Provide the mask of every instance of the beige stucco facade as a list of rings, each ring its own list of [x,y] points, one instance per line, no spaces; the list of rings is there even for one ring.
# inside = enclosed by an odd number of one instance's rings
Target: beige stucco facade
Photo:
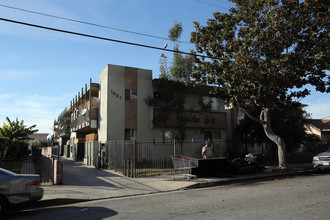
[[[138,69],[138,84],[137,95],[138,93],[137,100],[137,109],[138,113],[137,122],[138,125],[137,134],[139,140],[152,140],[153,134],[152,126],[151,122],[152,114],[152,108],[145,103],[145,99],[149,96],[153,96],[153,90],[151,80],[152,82],[152,71],[150,70]]]
[[[129,129],[131,135],[140,140],[152,139],[152,129],[150,126],[150,121],[151,107],[147,106],[144,101],[148,96],[152,96],[152,71],[148,70],[108,64],[100,75],[100,88],[99,95],[100,99],[99,112],[99,122],[98,133],[100,142],[105,142],[109,140],[125,140],[125,130]],[[128,101],[125,93],[129,93],[130,98]]]
[[[124,67],[114,66],[107,65],[100,75],[100,90],[99,95],[100,99],[99,110],[99,125],[98,129],[99,141],[104,142],[108,140],[117,140],[124,139],[124,113],[123,109],[125,105],[124,98],[124,93],[125,89],[123,83],[125,78]]]

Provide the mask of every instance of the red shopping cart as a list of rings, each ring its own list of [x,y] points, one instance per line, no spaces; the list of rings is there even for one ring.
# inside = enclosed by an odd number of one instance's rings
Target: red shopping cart
[[[191,174],[191,168],[195,168],[198,167],[198,159],[184,156],[182,155],[170,155],[171,158],[173,163],[174,171],[172,179],[175,180],[176,177],[184,178],[189,180],[193,178],[197,179],[197,176]],[[189,171],[189,173],[183,173],[177,174],[177,171],[180,170],[180,172]]]

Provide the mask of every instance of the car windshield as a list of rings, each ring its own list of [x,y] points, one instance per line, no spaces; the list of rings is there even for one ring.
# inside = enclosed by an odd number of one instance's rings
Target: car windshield
[[[0,172],[7,175],[17,175],[13,172],[9,171],[2,168],[0,168]]]

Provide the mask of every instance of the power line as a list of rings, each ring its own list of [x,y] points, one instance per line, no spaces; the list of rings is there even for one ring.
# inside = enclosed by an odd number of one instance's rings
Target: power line
[[[228,8],[225,8],[216,4],[209,3],[209,2],[198,0],[194,0],[197,2],[207,5],[217,7],[223,9],[228,10]]]
[[[316,116],[325,114],[329,112],[330,110],[330,109],[326,110],[325,112],[316,114]]]
[[[326,95],[328,95],[328,93],[324,93],[326,94],[323,94],[317,97],[307,101],[304,103],[308,103],[315,100],[320,98]]]
[[[62,17],[48,14],[34,11],[24,9],[10,6],[6,5],[0,4],[1,7],[4,7],[12,9],[26,12],[40,15],[54,18],[59,19],[65,20],[78,23],[94,26],[103,28],[110,29],[114,30],[128,33],[138,35],[143,36],[160,39],[170,41],[170,39],[163,37],[153,35],[142,33],[136,32],[118,28],[102,25],[89,22]],[[192,44],[192,43],[184,41],[177,41],[181,43]]]
[[[29,23],[12,20],[3,18],[0,17],[0,21],[1,20],[8,22],[19,24],[27,26],[30,26],[38,28],[43,29],[60,32],[69,34],[82,36],[91,38],[109,41],[136,46],[159,50],[171,52],[175,53],[179,53],[189,55],[202,57],[207,58],[211,58],[203,55],[194,54],[182,51],[173,50],[164,48],[147,45],[130,42],[113,39],[91,35],[75,32],[59,29],[43,26],[33,24]]]

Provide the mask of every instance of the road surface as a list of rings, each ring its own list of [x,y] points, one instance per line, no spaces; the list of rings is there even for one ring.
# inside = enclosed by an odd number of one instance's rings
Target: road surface
[[[61,220],[72,219],[87,220],[94,219],[98,220],[105,219],[218,219],[297,219],[301,220],[306,219],[330,219],[330,174],[320,175],[306,176],[260,182],[252,182],[240,184],[174,192],[164,193],[159,193],[151,195],[139,196],[89,202],[29,211],[25,210],[11,214],[8,219],[31,219],[35,220],[52,219]]]

